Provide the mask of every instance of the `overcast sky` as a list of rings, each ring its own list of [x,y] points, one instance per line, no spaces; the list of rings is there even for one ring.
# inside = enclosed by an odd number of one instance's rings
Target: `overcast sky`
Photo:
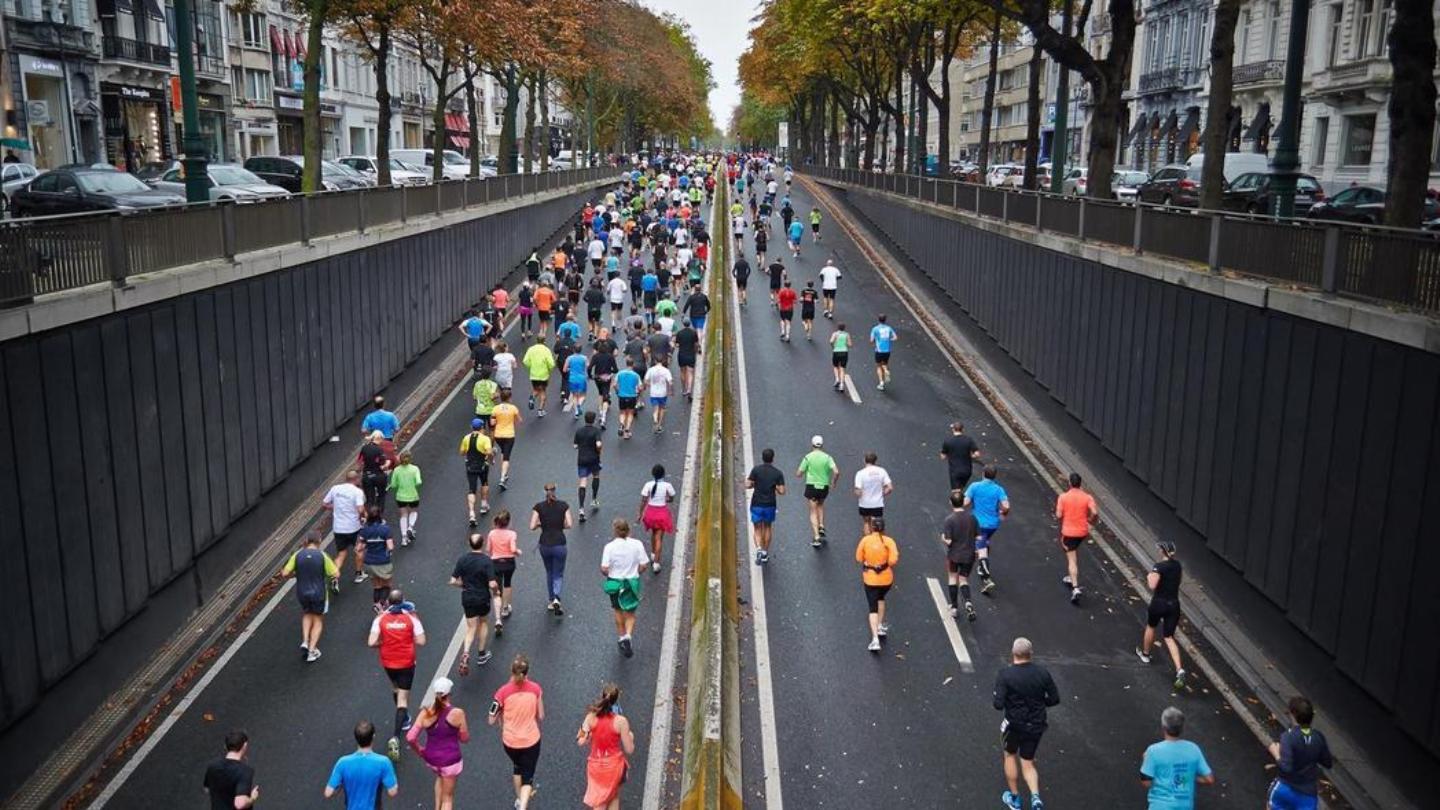
[[[753,0],[644,0],[647,6],[659,12],[670,12],[689,22],[702,55],[710,60],[716,86],[711,92],[709,98],[712,115],[717,126],[723,130],[728,126],[731,110],[739,102],[740,92],[737,73],[739,56],[746,49],[750,18],[755,14],[758,4]]]

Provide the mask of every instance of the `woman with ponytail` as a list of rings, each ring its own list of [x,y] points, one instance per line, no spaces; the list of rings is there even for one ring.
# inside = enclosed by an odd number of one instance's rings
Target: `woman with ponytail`
[[[640,509],[640,522],[651,534],[651,545],[650,566],[653,574],[658,574],[661,569],[661,558],[664,534],[675,532],[674,523],[669,504],[676,498],[676,490],[669,482],[665,481],[665,467],[659,463],[652,467],[652,479],[642,487]]]
[[[502,747],[512,763],[513,783],[518,810],[526,810],[535,790],[534,779],[540,753],[541,737],[541,725],[544,719],[543,691],[540,686],[528,677],[529,663],[525,655],[517,655],[511,664],[511,679],[495,693],[489,712],[489,725],[500,725],[502,734]]]
[[[590,747],[586,768],[587,788],[583,801],[586,807],[596,810],[620,810],[620,791],[628,772],[628,756],[634,753],[634,735],[627,718],[620,714],[617,704],[620,696],[620,688],[611,682],[602,687],[601,697],[590,709],[577,733],[577,745]]]
[[[439,677],[433,683],[435,698],[433,703],[423,709],[406,735],[407,742],[436,776],[434,788],[436,810],[453,810],[456,783],[463,768],[463,762],[460,745],[469,741],[469,729],[464,711],[449,702],[454,683],[446,677]],[[421,733],[426,735],[425,745],[418,744]]]

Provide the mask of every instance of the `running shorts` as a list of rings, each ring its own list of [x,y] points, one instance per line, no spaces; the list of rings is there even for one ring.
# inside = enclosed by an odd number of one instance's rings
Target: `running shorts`
[[[864,588],[866,598],[870,613],[874,613],[878,612],[879,603],[885,600],[887,594],[891,587],[890,585],[874,586],[866,584]]]
[[[819,503],[823,503],[829,495],[829,487],[818,487],[806,484],[804,492],[804,497],[808,500]]]
[[[698,331],[702,331],[704,330],[707,318],[704,316],[700,317],[692,317],[691,321],[694,328]]]
[[[682,353],[677,354],[678,368],[695,368],[697,359],[695,355],[689,355]]]
[[[548,389],[549,379],[532,379],[532,391],[539,392],[545,391]]]
[[[513,748],[507,745],[503,747],[513,766],[513,774],[520,777],[522,785],[532,785],[540,754],[540,742],[536,742],[533,746],[525,748]]]
[[[309,597],[301,594],[298,598],[302,613],[310,615],[325,615],[328,611],[328,600],[323,593],[317,596]]]
[[[462,609],[466,618],[487,617],[491,610],[491,599],[489,595],[477,596],[466,593],[461,595]]]
[[[967,487],[974,471],[967,471],[963,476],[952,470],[949,474],[950,489],[953,491],[958,490],[962,491]]]
[[[1067,537],[1062,535],[1060,538],[1060,543],[1063,549],[1068,552],[1076,551],[1088,538],[1088,536],[1074,537]]]
[[[589,322],[594,323],[599,323],[602,318],[603,309],[589,308],[587,310],[587,317]]]
[[[863,518],[883,518],[884,508],[882,507],[858,507],[858,513]]]
[[[637,397],[618,397],[618,405],[621,410],[634,410],[637,403]]]
[[[783,309],[778,311],[780,320],[788,322],[793,320],[794,310],[792,309],[787,310]]]
[[[543,323],[548,323],[551,319],[552,314],[551,310],[542,310],[544,309],[538,311],[539,320]]]
[[[583,377],[577,380],[572,378],[567,381],[567,392],[574,394],[582,394],[586,393],[588,386],[587,382]]]
[[[743,290],[747,289],[748,283],[748,279],[741,279],[737,278],[735,283],[738,289]]]
[[[837,289],[822,289],[821,293],[823,298],[830,299],[834,299],[836,296]]]
[[[1272,783],[1267,798],[1267,810],[1315,810],[1318,806],[1318,796],[1302,793],[1283,782],[1277,779]]]
[[[1172,638],[1176,631],[1180,617],[1180,607],[1178,601],[1165,598],[1153,597],[1147,609],[1147,626],[1151,628],[1160,627],[1164,638]]]
[[[813,321],[815,318],[815,308],[813,303],[802,304],[801,317],[803,321]]]
[[[581,463],[577,464],[577,477],[582,478],[587,478],[599,475],[602,469],[602,464],[598,461],[592,464]]]
[[[818,234],[820,229],[819,223],[812,223],[811,226],[812,233]]]
[[[890,356],[890,351],[881,352],[877,351],[875,354],[875,362],[878,364],[888,363]]]
[[[1017,754],[1022,760],[1033,761],[1043,732],[1033,734],[1019,730],[1013,724],[1008,726],[1002,734],[1002,744],[1004,751],[1008,754]]]
[[[957,574],[963,577],[969,577],[973,563],[968,561],[958,562],[947,559],[946,564],[946,569],[948,574]]]
[[[388,581],[393,578],[393,562],[372,564],[368,563],[364,564],[364,571],[375,579]]]
[[[777,510],[776,506],[752,506],[750,508],[750,520],[752,524],[761,525],[770,525],[774,523],[776,518]]]
[[[417,508],[420,504],[419,498],[413,501],[403,501],[397,500],[396,503],[397,507],[404,508]]]
[[[513,575],[516,569],[516,562],[514,558],[501,558],[493,560],[493,566],[495,573],[495,580],[501,588],[506,588],[511,587]]]
[[[846,368],[848,365],[848,352],[832,352],[832,366],[836,368]]]
[[[409,690],[412,688],[415,671],[414,665],[406,668],[384,668],[393,688],[400,690]]]
[[[353,550],[359,544],[358,531],[347,533],[335,533],[336,552]]]
[[[648,398],[650,403],[653,407],[662,408],[666,406],[668,397],[660,397],[652,396]]]
[[[612,382],[613,381],[597,379],[594,380],[599,399],[603,402],[609,400]]]
[[[515,437],[496,437],[494,441],[500,451],[503,460],[510,460],[515,442]]]
[[[470,470],[466,470],[468,493],[477,493],[482,486],[488,485],[489,469],[488,465],[478,471]]]
[[[997,532],[999,527],[991,528],[980,527],[979,536],[975,543],[976,550],[988,549],[992,537]]]

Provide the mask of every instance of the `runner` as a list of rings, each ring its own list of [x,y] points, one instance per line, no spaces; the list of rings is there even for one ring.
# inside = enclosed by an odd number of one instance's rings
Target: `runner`
[[[1147,611],[1147,621],[1142,637],[1142,644],[1135,649],[1138,658],[1145,664],[1151,663],[1150,651],[1156,646],[1155,634],[1158,627],[1176,670],[1174,689],[1179,690],[1185,686],[1185,676],[1179,646],[1174,637],[1180,617],[1179,589],[1184,575],[1181,563],[1175,558],[1176,550],[1175,543],[1161,540],[1157,545],[1160,557],[1147,575],[1147,584],[1153,595]]]
[[[436,776],[435,786],[436,810],[453,810],[456,782],[463,769],[463,760],[460,746],[469,741],[470,737],[466,715],[463,710],[450,704],[450,697],[454,684],[449,678],[441,676],[432,683],[434,702],[429,706],[424,707],[406,737],[408,744]],[[421,746],[419,739],[424,732],[425,744]]]
[[[778,294],[788,277],[785,266],[781,258],[777,256],[767,267],[771,303],[772,307],[778,305]]]
[[[358,545],[358,534],[363,524],[365,512],[365,495],[358,485],[360,478],[359,470],[348,470],[344,482],[332,486],[323,498],[322,507],[331,513],[331,528],[336,544],[335,562],[337,569],[343,570],[346,555]],[[355,562],[355,583],[362,583],[365,579],[361,557],[357,550]],[[331,583],[331,591],[338,593],[338,578]]]
[[[844,391],[846,382],[849,351],[852,340],[851,336],[846,329],[846,325],[842,322],[837,324],[836,330],[831,334],[829,340],[832,350],[832,369],[834,373],[834,381],[833,388],[837,391]]]
[[[530,338],[534,333],[534,318],[536,311],[534,299],[534,288],[530,282],[523,283],[517,298],[517,312],[521,329],[521,338]]]
[[[756,259],[757,264],[761,266],[765,266],[765,258],[768,246],[768,229],[756,227],[754,238]]]
[[[556,360],[554,354],[542,340],[537,342],[527,349],[521,361],[525,367],[533,390],[529,400],[529,408],[537,411],[537,418],[545,418],[550,377],[556,367]]]
[[[884,499],[893,492],[893,485],[887,471],[877,464],[878,456],[873,452],[867,452],[864,457],[864,465],[854,475],[854,493],[858,500],[858,510],[862,521],[864,535],[872,532],[872,524],[876,519],[884,517]]]
[[[1018,784],[1021,773],[1031,794],[1031,810],[1043,810],[1038,774],[1034,762],[1037,747],[1047,727],[1047,708],[1058,705],[1061,700],[1052,676],[1042,666],[1032,663],[1033,647],[1028,639],[1019,636],[1012,644],[1012,663],[997,673],[993,691],[993,707],[1004,713],[1001,725],[1004,771],[1008,787],[1002,794],[1002,802],[1012,810],[1022,810]]]
[[[822,215],[820,210],[817,206],[812,208],[809,217],[813,241],[817,243],[821,241],[820,227]]]
[[[588,367],[587,374],[595,385],[599,402],[598,415],[598,426],[603,431],[606,426],[610,402],[611,389],[615,376],[619,370],[615,354],[617,347],[614,341],[610,339],[608,329],[602,327],[594,344]]]
[[[475,402],[475,416],[485,422],[487,427],[493,424],[492,414],[499,398],[500,386],[493,378],[493,371],[489,367],[478,370],[478,377],[472,388],[472,396]]]
[[[383,508],[391,461],[382,443],[386,441],[381,431],[377,429],[369,434],[365,443],[361,446],[357,460],[361,467],[360,485],[364,492],[366,505],[378,505]]]
[[[642,305],[646,324],[652,323],[655,317],[655,311],[660,285],[660,278],[656,270],[652,269],[644,273],[641,284],[642,298]]]
[[[791,281],[787,279],[783,281],[783,285],[775,295],[776,305],[778,309],[780,328],[780,339],[785,342],[789,342],[791,338],[792,325],[794,312],[794,306],[797,296],[791,285]]]
[[[499,597],[496,603],[497,611],[494,623],[495,634],[497,638],[503,634],[503,621],[511,615],[513,577],[517,564],[517,557],[523,552],[518,548],[516,532],[510,529],[511,517],[509,511],[501,509],[492,520],[492,529],[486,536],[484,547],[486,554],[490,557],[499,591]]]
[[[373,410],[362,420],[361,431],[362,437],[367,438],[375,431],[379,431],[385,439],[392,440],[399,428],[399,421],[395,414],[385,408],[385,398],[377,393],[372,400]]]
[[[385,608],[373,621],[369,633],[368,646],[378,649],[380,662],[390,681],[396,710],[393,735],[387,743],[387,752],[392,760],[398,761],[400,754],[400,738],[411,724],[408,708],[408,695],[413,684],[416,662],[416,648],[426,643],[425,632],[413,605],[407,602],[400,589],[391,589],[388,594]]]
[[[789,246],[792,252],[792,258],[799,259],[801,252],[801,241],[804,231],[803,225],[798,222],[793,222],[788,232],[788,240]]]
[[[392,761],[372,751],[375,729],[371,721],[363,720],[356,724],[353,734],[358,749],[350,754],[339,758],[333,767],[324,791],[324,798],[329,799],[339,792],[344,792],[346,810],[375,810],[379,805],[381,790],[392,799],[398,795],[398,783]]]
[[[884,391],[891,378],[889,370],[889,362],[892,343],[898,338],[894,328],[888,325],[886,314],[882,313],[877,316],[877,324],[870,329],[869,341],[874,348],[874,354],[878,384],[878,390]]]
[[[541,284],[535,291],[533,297],[536,307],[539,324],[537,336],[539,340],[543,341],[547,338],[549,326],[558,297],[551,284],[546,284],[543,279]]]
[[[957,597],[963,597],[963,604],[968,620],[972,622],[978,618],[972,602],[968,578],[975,560],[977,541],[979,537],[979,528],[973,516],[964,509],[965,502],[963,493],[953,489],[950,494],[951,512],[944,521],[941,532],[941,540],[946,548],[946,561],[947,585],[951,617],[959,616]]]
[[[318,645],[324,626],[324,618],[328,611],[328,599],[332,582],[338,579],[339,569],[335,562],[320,549],[321,539],[319,532],[312,531],[307,533],[301,549],[293,553],[282,568],[282,577],[296,577],[296,594],[302,613],[302,655],[308,664],[322,657]]]
[[[669,340],[665,344],[667,348],[666,354],[658,356],[651,354],[653,364],[647,370],[643,379],[648,389],[649,402],[653,409],[652,417],[655,435],[662,434],[664,430],[664,419],[669,395],[673,386],[673,377],[667,366]],[[655,326],[656,332],[652,339],[659,335],[658,326]]]
[[[547,593],[549,600],[548,609],[558,617],[564,614],[561,600],[568,549],[565,532],[573,526],[572,515],[569,505],[556,497],[556,484],[548,483],[544,486],[545,498],[533,506],[529,523],[530,531],[539,530],[539,552],[546,571]]]
[[[658,574],[661,569],[662,550],[664,535],[675,532],[675,527],[669,504],[676,498],[676,490],[669,482],[664,480],[666,470],[662,464],[655,464],[651,471],[652,479],[642,486],[639,521],[651,533],[651,574]]]
[[[1078,606],[1082,594],[1078,574],[1078,552],[1080,547],[1089,536],[1091,522],[1098,518],[1098,509],[1094,498],[1081,488],[1082,480],[1080,474],[1072,472],[1069,476],[1069,489],[1057,498],[1055,516],[1061,522],[1059,542],[1065,554],[1068,572],[1062,579],[1062,583],[1070,589],[1070,602]]]
[[[819,296],[814,286],[814,280],[807,280],[805,288],[800,291],[801,313],[802,324],[807,341],[813,340],[813,326],[815,318],[815,307]]]
[[[372,600],[377,614],[384,610],[390,591],[390,584],[393,578],[393,561],[394,539],[390,528],[384,519],[383,512],[380,506],[373,505],[368,508],[365,526],[360,531],[359,535],[362,546],[365,570],[372,582]]]
[[[511,663],[511,679],[495,693],[489,712],[488,723],[492,726],[501,725],[502,745],[513,766],[513,781],[517,809],[526,810],[535,790],[534,780],[541,749],[541,727],[545,713],[541,686],[528,678],[529,662],[525,655],[517,655]]]
[[[601,430],[595,425],[597,414],[593,411],[586,411],[584,415],[584,424],[574,434],[573,445],[577,453],[578,495],[580,523],[586,522],[585,504],[588,487],[594,499],[591,505],[592,511],[598,511],[600,507],[598,492],[600,485],[602,438]]]
[[[751,273],[751,267],[742,254],[734,264],[732,271],[738,293],[739,304],[742,308],[746,305],[748,280]]]
[[[673,336],[673,343],[676,349],[676,358],[680,373],[683,392],[687,400],[693,399],[695,368],[700,350],[700,336],[693,324],[693,319],[688,317],[683,320],[683,327]]]
[[[489,334],[498,338],[504,329],[504,320],[509,308],[510,298],[509,293],[502,284],[497,282],[489,294],[489,298],[493,311],[494,317],[489,324]]]
[[[885,525],[884,517],[877,517],[867,521],[866,532],[857,546],[854,559],[862,565],[862,580],[868,607],[868,621],[871,634],[868,650],[877,654],[881,649],[881,642],[888,634],[889,627],[885,620],[886,597],[894,582],[894,567],[900,558],[898,548],[893,538],[884,535]]]
[[[591,278],[588,286],[582,295],[587,309],[587,331],[588,339],[593,341],[596,337],[607,301],[606,291],[602,287],[602,279],[599,275]]]
[[[589,361],[582,351],[578,349],[564,358],[563,365],[568,401],[564,406],[563,410],[572,411],[575,419],[579,421],[588,389],[588,373]]]
[[[1288,713],[1295,724],[1285,731],[1277,742],[1269,744],[1269,752],[1277,762],[1277,776],[1269,791],[1267,810],[1315,810],[1318,806],[1318,785],[1321,767],[1328,769],[1333,767],[1333,758],[1324,735],[1311,727],[1314,717],[1314,708],[1309,700],[1300,695],[1289,699]]]
[[[1185,718],[1180,709],[1172,706],[1164,709],[1161,715],[1162,740],[1146,748],[1140,768],[1141,783],[1147,790],[1148,807],[1154,810],[1194,810],[1198,784],[1215,784],[1215,777],[1199,746],[1190,741],[1182,739]]]
[[[480,497],[480,515],[488,514],[489,475],[490,465],[494,450],[492,441],[485,432],[486,424],[481,418],[474,418],[471,424],[472,430],[462,438],[458,452],[465,460],[467,481],[466,500],[469,526],[474,529],[478,524],[476,514],[476,494]]]
[[[620,411],[619,432],[620,439],[628,439],[632,437],[637,402],[642,381],[640,374],[635,369],[635,357],[627,354],[624,368],[615,376],[615,384],[618,406]]]
[[[773,536],[773,529],[778,505],[777,498],[785,493],[784,475],[774,464],[774,450],[766,447],[761,454],[762,463],[753,468],[746,477],[745,488],[752,491],[750,506],[750,519],[753,526],[756,542],[755,561],[758,566],[769,562],[769,551]]]
[[[493,608],[498,612],[500,588],[493,560],[485,551],[485,541],[479,533],[471,533],[468,542],[470,551],[460,557],[453,568],[449,584],[461,589],[461,604],[466,627],[463,644],[458,663],[458,671],[461,676],[468,676],[470,669],[469,654],[478,637],[475,663],[479,667],[491,661],[492,654],[487,650],[488,624],[486,620]]]
[[[538,255],[540,248],[535,246],[525,261],[527,279],[533,282],[540,276],[542,262]]]
[[[712,306],[707,294],[703,290],[702,284],[697,281],[691,285],[691,290],[684,306],[684,311],[688,317],[688,324],[692,326],[701,338],[703,338],[707,318]]]
[[[626,294],[632,285],[624,278],[617,275],[606,283],[606,296],[610,306],[610,321],[612,328],[617,328],[622,315]]]
[[[947,462],[950,491],[965,490],[973,473],[973,462],[980,458],[980,452],[973,439],[964,433],[964,424],[958,421],[951,423],[951,435],[943,442],[939,456]]]
[[[632,635],[635,622],[635,614],[640,603],[642,586],[639,571],[646,565],[652,563],[640,541],[630,536],[630,525],[626,520],[616,518],[612,524],[613,539],[603,547],[600,569],[605,578],[603,588],[611,601],[618,638],[617,644],[622,655],[627,658],[634,656]]]
[[[467,311],[467,316],[456,328],[466,337],[468,345],[472,352],[490,330],[491,325],[481,317],[477,311],[473,308]]]
[[[833,319],[835,310],[835,301],[838,290],[838,282],[842,275],[840,270],[834,264],[834,259],[829,259],[819,272],[821,283],[821,291],[824,302],[824,317]]]
[[[824,503],[831,489],[839,479],[840,471],[833,458],[823,451],[823,436],[816,435],[811,438],[812,451],[803,457],[795,474],[805,482],[804,496],[809,503],[809,516],[812,529],[812,547],[820,548],[826,540],[826,530],[824,520]]]
[[[607,683],[602,688],[599,700],[591,705],[577,732],[577,745],[590,747],[586,765],[586,790],[583,801],[586,807],[596,810],[619,810],[621,788],[626,779],[629,766],[626,758],[634,753],[635,743],[633,731],[627,718],[619,712],[618,701],[621,694],[619,687],[613,683]]]
[[[495,345],[495,354],[492,360],[492,364],[494,369],[493,378],[503,394],[509,392],[513,389],[514,381],[514,372],[519,363],[518,359],[509,349],[508,343],[504,341],[497,341]]]
[[[517,433],[517,426],[523,419],[519,410],[511,401],[511,390],[503,387],[500,392],[500,402],[496,405],[492,414],[493,430],[493,443],[498,449],[501,459],[501,467],[498,485],[502,492],[508,488],[510,463]]]
[[[245,810],[254,806],[258,800],[260,793],[258,786],[254,782],[254,769],[246,761],[248,754],[248,735],[242,730],[234,730],[226,734],[224,741],[226,752],[224,757],[208,766],[202,783],[209,797],[212,810]],[[626,752],[633,751],[633,737]],[[618,784],[616,784],[616,794],[618,797]]]
[[[971,511],[980,529],[979,538],[976,543],[977,555],[976,569],[982,580],[981,594],[990,595],[995,587],[989,562],[989,544],[1010,510],[1007,491],[995,481],[998,474],[997,468],[992,464],[983,467],[982,480],[969,484],[964,493],[964,506]]]

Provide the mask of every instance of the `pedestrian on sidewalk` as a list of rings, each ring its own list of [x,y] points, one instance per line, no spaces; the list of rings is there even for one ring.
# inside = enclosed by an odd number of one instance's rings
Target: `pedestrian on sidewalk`
[[[1038,772],[1035,766],[1035,757],[1039,742],[1048,726],[1047,709],[1059,704],[1059,693],[1049,672],[1041,666],[1032,662],[1033,646],[1027,638],[1019,637],[1012,643],[1012,663],[997,673],[993,691],[993,706],[1004,713],[1001,726],[1004,772],[1008,788],[1002,794],[1002,801],[1012,810],[1021,810],[1022,806],[1018,780],[1022,774],[1031,796],[1030,810],[1043,810]]]
[[[941,533],[941,540],[946,548],[946,561],[947,585],[951,617],[958,616],[959,610],[958,598],[963,596],[963,606],[969,621],[973,622],[978,618],[972,602],[968,578],[976,557],[975,543],[979,538],[979,528],[972,514],[964,509],[964,495],[958,490],[952,490],[950,494],[951,514],[945,519]]]
[[[1174,543],[1169,541],[1160,541],[1157,545],[1159,559],[1147,575],[1147,584],[1153,595],[1148,607],[1146,625],[1142,637],[1142,643],[1135,651],[1140,660],[1147,665],[1151,662],[1151,651],[1156,644],[1155,633],[1158,626],[1176,671],[1173,687],[1178,690],[1184,688],[1186,672],[1183,668],[1179,646],[1174,637],[1180,617],[1179,591],[1183,575],[1181,563],[1175,558],[1176,550]]]
[[[459,453],[464,459],[467,479],[466,498],[469,528],[478,527],[476,505],[476,498],[479,497],[479,515],[488,514],[489,474],[494,448],[492,441],[486,433],[487,424],[484,419],[477,417],[471,421],[471,431],[461,438]]]
[[[409,546],[416,538],[414,527],[418,520],[418,509],[420,502],[420,491],[423,481],[420,469],[413,462],[413,455],[407,451],[400,454],[399,464],[392,470],[387,487],[394,492],[400,519],[399,529],[401,546]]]
[[[749,471],[744,487],[752,492],[750,504],[750,518],[754,531],[756,545],[755,561],[758,566],[768,563],[778,503],[777,498],[785,493],[785,481],[783,473],[774,465],[774,449],[764,448],[761,455],[761,463]]]
[[[398,795],[398,783],[392,760],[373,752],[372,747],[376,729],[370,721],[362,720],[357,723],[353,731],[357,749],[350,754],[341,757],[336,761],[324,791],[324,797],[328,799],[343,791],[346,810],[374,810],[378,807],[382,788],[391,799]]]
[[[878,455],[873,452],[867,452],[864,457],[864,464],[854,475],[854,493],[858,501],[858,511],[862,521],[864,534],[869,534],[872,530],[872,522],[876,519],[884,517],[884,499],[893,492],[893,484],[886,470],[878,465]]]
[[[541,725],[544,719],[543,691],[539,684],[529,678],[529,661],[524,655],[517,655],[512,662],[510,680],[495,693],[488,716],[488,725],[501,727],[502,745],[513,766],[513,784],[519,810],[526,810],[535,791],[534,779],[541,748]]]
[[[892,538],[884,534],[885,524],[883,517],[875,517],[867,521],[867,530],[857,546],[854,559],[862,566],[862,580],[868,607],[868,619],[871,635],[868,650],[877,654],[881,648],[881,642],[888,634],[889,627],[885,620],[885,603],[886,597],[894,582],[894,567],[899,561],[898,547]]]
[[[321,655],[318,645],[323,629],[324,617],[328,611],[328,600],[331,589],[331,583],[338,579],[339,568],[320,548],[321,539],[318,532],[310,531],[306,536],[302,547],[293,554],[282,567],[282,577],[296,577],[296,593],[302,612],[302,654],[307,662],[318,660]]]
[[[451,704],[450,697],[454,682],[442,675],[431,684],[435,695],[433,703],[423,708],[406,736],[407,743],[435,775],[435,810],[453,810],[456,782],[463,769],[463,758],[460,746],[469,741],[470,735],[465,711]],[[422,732],[425,736],[425,745],[419,744]]]
[[[367,646],[378,649],[380,663],[391,683],[393,700],[396,708],[393,734],[387,744],[388,754],[392,760],[398,761],[400,754],[400,738],[410,726],[411,720],[408,710],[408,699],[414,678],[417,648],[426,644],[425,631],[413,604],[406,601],[401,589],[392,589],[388,595],[386,609],[373,620]]]
[[[612,539],[603,548],[600,569],[605,578],[603,589],[611,601],[618,638],[617,643],[621,654],[627,658],[633,656],[633,643],[632,636],[635,623],[635,614],[641,601],[642,584],[639,576],[641,569],[651,562],[643,543],[630,536],[630,524],[623,519],[616,518],[612,524]]]
[[[362,557],[357,548],[359,532],[363,524],[365,513],[365,493],[359,488],[360,474],[358,470],[353,469],[346,472],[345,481],[332,486],[323,498],[323,508],[331,512],[331,527],[336,546],[335,561],[337,572],[343,569],[347,554],[352,550],[356,551],[355,564],[355,582],[364,582]],[[332,592],[338,593],[338,576],[331,586]]]
[[[372,600],[376,614],[384,610],[390,593],[390,584],[393,579],[393,563],[394,537],[380,507],[373,505],[368,507],[366,523],[359,533],[365,567],[365,576],[372,580]]]
[[[449,584],[461,589],[461,602],[465,625],[464,639],[458,661],[458,672],[462,677],[468,675],[470,670],[469,656],[473,645],[478,641],[474,664],[482,666],[491,660],[492,655],[487,648],[488,626],[487,618],[493,610],[498,613],[499,585],[493,561],[486,552],[484,538],[478,533],[471,533],[468,543],[470,550],[455,562]]]
[[[1314,718],[1314,708],[1309,700],[1300,695],[1289,700],[1288,712],[1294,724],[1282,734],[1279,740],[1269,746],[1270,755],[1277,761],[1278,773],[1268,795],[1267,810],[1315,810],[1318,806],[1318,784],[1321,768],[1333,768],[1333,759],[1324,734],[1311,728]]]
[[[493,527],[486,536],[485,551],[490,556],[499,590],[498,608],[494,623],[495,634],[497,638],[503,634],[503,623],[511,614],[511,603],[513,576],[517,566],[517,558],[522,553],[518,546],[516,532],[510,528],[511,516],[510,511],[502,509],[493,517]]]
[[[254,768],[246,762],[249,750],[247,733],[242,730],[234,730],[226,734],[224,741],[226,752],[222,758],[208,766],[204,776],[203,785],[209,797],[212,810],[245,810],[255,805],[260,795],[259,787],[254,782]],[[633,739],[631,745],[629,750],[633,750]]]
[[[676,496],[676,490],[665,478],[665,466],[656,463],[651,469],[652,479],[642,486],[639,521],[651,534],[651,570],[654,575],[660,573],[664,535],[676,531],[670,505]]]
[[[1184,726],[1184,714],[1174,706],[1165,708],[1161,716],[1162,740],[1151,745],[1145,751],[1140,768],[1141,782],[1147,789],[1148,810],[1194,810],[1197,784],[1214,784],[1215,778],[1199,746],[1190,741],[1181,739]]]
[[[566,533],[573,525],[572,513],[567,503],[557,498],[555,483],[547,483],[544,488],[545,498],[533,506],[529,524],[530,531],[540,531],[538,543],[540,556],[545,569],[548,604],[548,610],[557,616],[563,615],[562,599],[563,581],[568,551]]]
[[[996,481],[998,468],[991,463],[983,468],[982,479],[969,485],[964,492],[965,507],[970,510],[979,525],[980,537],[976,544],[977,554],[976,568],[982,581],[981,593],[988,596],[993,592],[995,585],[990,567],[989,554],[990,543],[1010,511],[1007,491]]]
[[[588,744],[590,748],[586,765],[587,786],[583,801],[586,807],[596,810],[619,810],[621,788],[626,779],[629,764],[627,757],[633,754],[635,746],[633,731],[627,718],[618,712],[617,704],[621,694],[619,687],[613,683],[607,683],[602,688],[599,700],[592,704],[577,733],[577,744],[582,747]]]
[[[1061,522],[1059,542],[1065,554],[1068,573],[1062,577],[1062,583],[1070,588],[1070,602],[1078,606],[1082,593],[1078,573],[1078,551],[1090,534],[1090,523],[1098,517],[1098,509],[1094,498],[1082,489],[1082,480],[1080,474],[1072,472],[1069,476],[1069,489],[1057,498],[1055,517]]]
[[[817,434],[811,438],[812,451],[803,457],[796,471],[796,476],[804,481],[804,495],[809,507],[809,516],[812,529],[812,547],[819,549],[826,540],[824,504],[831,489],[839,480],[840,470],[832,457],[823,450],[823,437]]]

